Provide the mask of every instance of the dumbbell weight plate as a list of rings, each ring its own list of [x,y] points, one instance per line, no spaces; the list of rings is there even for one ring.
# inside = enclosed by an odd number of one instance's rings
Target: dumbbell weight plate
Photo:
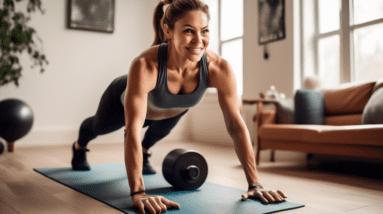
[[[4,146],[2,142],[0,140],[0,154],[2,154],[4,150]]]
[[[179,149],[175,149],[168,154],[165,158],[163,162],[162,170],[165,180],[175,187],[181,189],[187,190],[191,190],[198,189],[205,181],[207,177],[208,171],[207,163],[203,156],[197,152],[192,150]]]
[[[4,141],[0,138],[0,154],[1,154],[5,151],[6,145]]]

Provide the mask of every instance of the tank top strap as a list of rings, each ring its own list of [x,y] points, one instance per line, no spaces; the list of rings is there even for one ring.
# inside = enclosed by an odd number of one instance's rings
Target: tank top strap
[[[210,87],[209,78],[209,74],[207,66],[207,60],[206,51],[205,51],[202,57],[200,63],[201,61],[202,66],[202,70],[201,72],[202,78],[206,86],[206,87]]]
[[[167,56],[168,44],[166,43],[161,43],[158,50],[158,75],[156,87],[164,86],[166,83],[167,65]]]

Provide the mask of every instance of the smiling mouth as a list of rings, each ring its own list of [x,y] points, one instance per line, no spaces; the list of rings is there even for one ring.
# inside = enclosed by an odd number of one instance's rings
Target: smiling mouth
[[[203,50],[201,49],[203,48],[194,49],[186,47],[186,49],[194,53],[198,53]]]

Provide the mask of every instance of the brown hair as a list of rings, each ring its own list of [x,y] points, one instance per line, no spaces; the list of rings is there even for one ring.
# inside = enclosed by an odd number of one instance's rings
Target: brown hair
[[[164,24],[168,25],[170,29],[174,29],[175,23],[185,15],[185,13],[194,10],[200,10],[204,12],[207,16],[210,21],[210,15],[208,5],[204,3],[200,0],[161,0],[154,10],[153,25],[155,33],[155,37],[152,46],[167,42],[167,40],[163,32],[162,28]],[[165,12],[165,17],[164,14],[163,7],[168,4],[169,4]]]

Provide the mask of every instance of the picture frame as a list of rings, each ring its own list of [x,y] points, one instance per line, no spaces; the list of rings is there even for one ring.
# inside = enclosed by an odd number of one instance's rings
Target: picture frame
[[[258,0],[259,23],[259,44],[265,44],[276,41],[281,40],[286,38],[285,15],[285,0]]]
[[[115,0],[68,0],[68,12],[67,27],[71,29],[78,29],[83,30],[96,31],[108,33],[113,33],[114,30]]]

